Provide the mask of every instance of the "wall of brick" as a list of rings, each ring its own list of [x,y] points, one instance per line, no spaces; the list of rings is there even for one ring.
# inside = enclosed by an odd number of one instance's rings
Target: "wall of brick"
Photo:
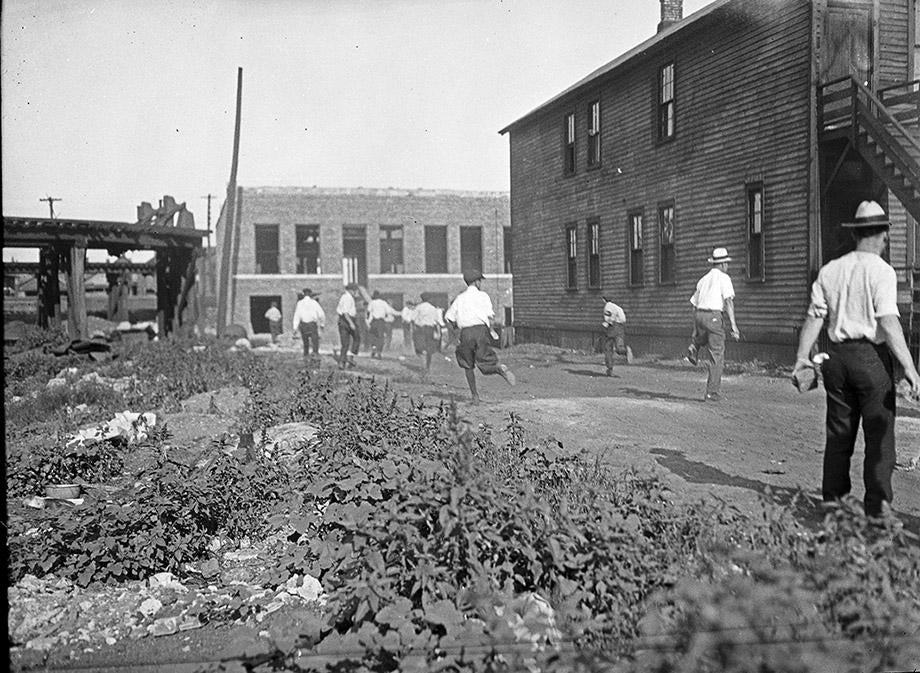
[[[287,331],[298,293],[304,286],[321,293],[319,300],[327,314],[328,324],[324,340],[337,344],[338,336],[335,327],[335,308],[343,288],[342,263],[342,236],[344,227],[364,226],[366,231],[367,291],[402,295],[404,300],[418,300],[421,291],[447,294],[451,299],[465,288],[461,275],[459,230],[462,225],[482,227],[483,272],[487,277],[483,289],[490,294],[498,320],[504,317],[504,308],[512,306],[512,277],[504,272],[504,227],[510,226],[510,206],[508,193],[428,190],[306,188],[243,188],[239,252],[233,307],[228,323],[242,324],[251,334],[250,296],[280,296]],[[254,227],[257,223],[279,225],[280,274],[256,275]],[[319,225],[321,274],[296,274],[295,227],[299,225]],[[380,274],[379,235],[381,226],[403,226],[403,274]],[[447,226],[448,274],[425,274],[424,229],[426,225]]]

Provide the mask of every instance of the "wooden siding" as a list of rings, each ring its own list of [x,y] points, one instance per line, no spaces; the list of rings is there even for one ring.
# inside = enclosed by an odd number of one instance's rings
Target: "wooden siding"
[[[747,336],[774,342],[792,342],[809,294],[807,279],[811,118],[811,3],[804,0],[783,0],[779,3],[734,3],[565,99],[516,124],[511,131],[511,211],[515,257],[515,323],[528,327],[591,331],[597,328],[605,294],[624,306],[632,334],[685,335],[690,326],[689,301],[697,280],[709,269],[706,259],[714,246],[726,246],[735,260],[730,271],[736,288],[738,323]],[[746,282],[746,182],[758,180],[765,186],[765,282]],[[673,60],[675,65],[676,137],[671,143],[656,143],[657,68]],[[664,201],[674,201],[675,216],[676,284],[658,285],[657,208]],[[644,210],[645,266],[643,286],[628,286],[627,212]],[[601,220],[601,290],[586,290],[586,220],[595,216]],[[577,175],[563,177],[560,119],[569,108],[577,112]],[[601,99],[602,167],[586,171],[588,105],[595,99]],[[579,287],[575,292],[565,290],[565,223],[579,223]]]
[[[879,41],[878,56],[879,54],[878,81],[880,87],[910,79],[910,50],[912,38],[910,33],[911,23],[911,0],[880,0],[879,5],[878,37]]]

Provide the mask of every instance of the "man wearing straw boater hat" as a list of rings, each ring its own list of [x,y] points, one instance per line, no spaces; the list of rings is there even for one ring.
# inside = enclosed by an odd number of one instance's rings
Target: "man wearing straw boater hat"
[[[895,400],[894,359],[900,363],[914,395],[920,394],[920,379],[905,341],[896,301],[897,283],[895,270],[881,257],[888,243],[890,222],[882,207],[874,201],[864,201],[858,205],[854,221],[840,225],[850,230],[856,242],[856,249],[824,265],[812,286],[811,301],[801,333],[793,374],[795,382],[813,365],[809,355],[825,323],[829,340],[828,359],[821,365],[826,395],[826,441],[823,465],[822,492],[824,502],[832,502],[849,493],[851,487],[849,469],[861,417],[865,443],[864,478],[866,515],[880,517],[892,499],[891,477],[895,464]]]
[[[705,401],[721,401],[721,379],[724,366],[725,332],[723,321],[723,312],[729,319],[732,337],[737,341],[741,338],[735,319],[733,303],[735,295],[731,279],[727,273],[728,265],[731,260],[726,249],[722,247],[716,247],[708,261],[713,268],[698,281],[695,292],[689,301],[694,306],[694,328],[686,359],[693,365],[697,365],[699,350],[705,346],[708,352],[708,373]]]

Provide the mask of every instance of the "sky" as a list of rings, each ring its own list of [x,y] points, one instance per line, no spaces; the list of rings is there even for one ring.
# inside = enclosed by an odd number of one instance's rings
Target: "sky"
[[[39,200],[52,195],[56,216],[80,219],[135,221],[137,204],[172,195],[194,213],[197,227],[207,227],[207,194],[212,194],[212,221],[216,221],[230,174],[238,66],[243,69],[241,137],[238,182],[242,186],[384,187],[505,191],[509,189],[508,138],[497,132],[608,61],[654,35],[661,14],[658,0],[195,0],[4,0],[0,17],[0,132],[2,136],[2,214],[47,217],[48,204]],[[708,0],[684,0],[684,17],[708,4]]]

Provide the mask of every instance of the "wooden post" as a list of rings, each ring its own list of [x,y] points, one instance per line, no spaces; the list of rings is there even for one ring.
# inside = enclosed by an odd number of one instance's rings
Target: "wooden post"
[[[156,255],[157,318],[157,324],[158,334],[161,339],[167,337],[167,330],[172,328],[171,321],[168,316],[169,292],[169,278],[168,280],[170,262],[168,250],[157,250]]]
[[[86,309],[85,284],[84,272],[86,251],[85,242],[83,245],[75,244],[70,247],[69,252],[68,293],[68,327],[71,339],[86,339],[88,335],[88,325]]]
[[[58,323],[60,316],[60,287],[59,283],[60,261],[60,251],[52,246],[46,246],[40,250],[39,263],[39,271],[37,279],[38,285],[38,322],[39,326],[46,329],[53,325]]]

